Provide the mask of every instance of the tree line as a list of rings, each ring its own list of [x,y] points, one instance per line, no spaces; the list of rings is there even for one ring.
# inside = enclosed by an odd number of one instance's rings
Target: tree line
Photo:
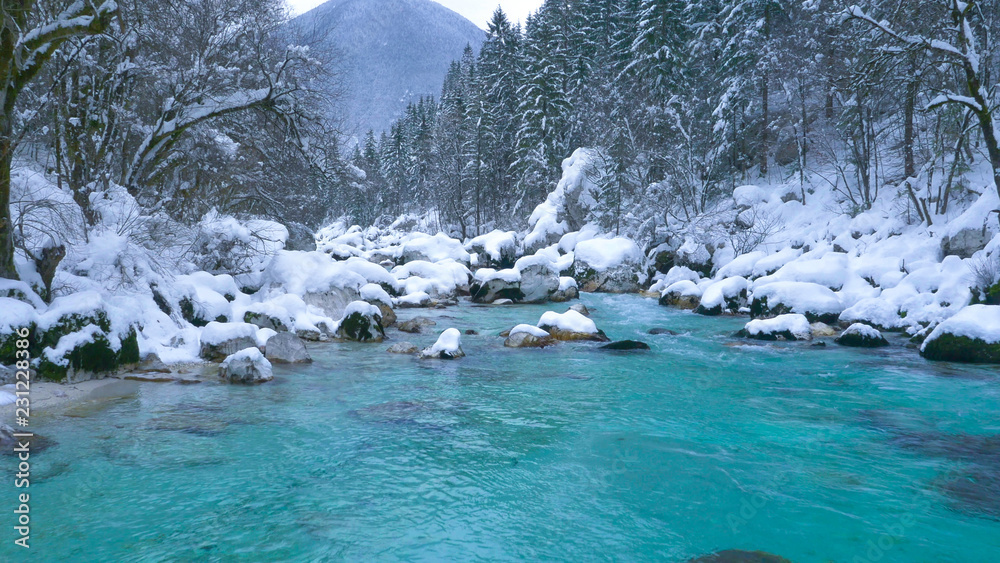
[[[822,0],[549,0],[520,27],[498,9],[489,23],[487,38],[478,55],[469,50],[451,66],[439,96],[411,104],[389,132],[368,135],[354,151],[352,162],[361,171],[340,200],[343,212],[362,225],[410,213],[429,214],[454,235],[471,236],[496,228],[518,228],[560,177],[560,163],[578,147],[599,147],[601,158],[592,177],[599,189],[597,218],[607,229],[648,239],[709,212],[736,185],[759,181],[825,183],[838,193],[845,212],[855,214],[870,208],[882,194],[897,196],[913,222],[933,223],[957,199],[970,196],[964,173],[981,161],[1000,171],[996,110],[1000,98],[995,81],[1000,72],[995,33],[1000,26],[998,1],[918,0],[849,4]]]

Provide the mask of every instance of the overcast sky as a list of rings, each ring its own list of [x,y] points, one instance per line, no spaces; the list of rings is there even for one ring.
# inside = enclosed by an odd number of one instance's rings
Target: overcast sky
[[[536,10],[542,4],[543,0],[435,0],[439,3],[461,14],[480,27],[485,29],[490,17],[498,5],[502,7],[512,21],[519,21],[523,23],[528,14]],[[287,0],[297,14],[302,13],[325,2],[327,0]]]

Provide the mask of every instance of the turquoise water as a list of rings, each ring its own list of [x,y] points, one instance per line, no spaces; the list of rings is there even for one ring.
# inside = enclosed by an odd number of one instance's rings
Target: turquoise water
[[[31,551],[12,547],[13,486],[6,485],[1,561],[682,561],[720,549],[765,550],[798,562],[913,561],[1000,561],[1000,491],[990,479],[1000,479],[1000,419],[1000,373],[994,368],[929,364],[911,350],[859,351],[794,344],[752,345],[729,337],[745,320],[703,317],[664,308],[635,296],[584,296],[595,320],[613,339],[644,339],[654,350],[648,353],[606,353],[584,343],[543,350],[507,350],[495,334],[520,322],[534,323],[547,306],[480,308],[467,305],[442,311],[403,313],[403,319],[423,313],[439,317],[438,331],[449,326],[481,332],[462,339],[468,357],[451,363],[385,354],[385,345],[332,344],[313,347],[313,366],[276,368],[276,382],[253,388],[215,384],[142,386],[137,395],[34,420],[37,430],[60,444],[33,457]],[[677,336],[647,336],[653,326],[679,331]],[[434,335],[394,335],[424,346]],[[13,459],[3,457],[2,471],[13,474]]]

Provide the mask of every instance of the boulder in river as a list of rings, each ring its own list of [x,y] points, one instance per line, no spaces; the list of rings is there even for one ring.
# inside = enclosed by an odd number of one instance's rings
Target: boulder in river
[[[523,295],[521,301],[525,303],[544,303],[550,300],[550,297],[560,289],[560,278],[557,272],[552,271],[548,264],[539,263],[526,266],[520,269],[520,290]]]
[[[600,330],[592,320],[574,310],[569,310],[565,313],[561,314],[549,311],[543,314],[537,326],[551,335],[554,339],[564,341],[572,341],[583,340],[605,342],[609,341],[608,337]]]
[[[986,363],[995,364],[1000,363],[1000,306],[986,305],[971,305],[963,309],[958,313],[935,328],[922,344],[921,353],[928,360],[948,361],[970,363]]]
[[[306,349],[304,342],[297,336],[291,333],[285,332],[274,335],[267,340],[265,348],[265,357],[270,361],[274,363],[310,363],[312,360]]]
[[[383,341],[385,336],[384,329],[381,323],[381,313],[378,307],[362,301],[356,301],[349,304],[345,310],[343,316],[334,332],[337,338],[361,342],[373,342],[378,343]]]
[[[220,377],[231,383],[252,384],[264,383],[273,379],[272,368],[271,364],[257,348],[248,348],[227,357],[221,364],[219,370]]]
[[[387,353],[400,354],[414,354],[418,352],[419,348],[411,342],[404,342],[395,343],[387,349]]]
[[[446,359],[449,360],[456,359],[466,356],[461,347],[461,334],[456,328],[449,328],[442,333],[435,344],[421,351],[420,358]]]
[[[546,331],[534,326],[524,324],[518,325],[508,332],[504,345],[511,348],[541,348],[552,345],[556,343],[555,339]]]
[[[770,319],[755,319],[746,324],[745,328],[738,333],[739,336],[760,340],[774,341],[779,339],[791,341],[804,340],[812,340],[812,333],[810,324],[804,315],[796,314],[786,314]]]
[[[579,313],[584,316],[591,317],[589,309],[585,305],[580,303],[569,306],[569,310],[575,311]]]
[[[424,329],[437,325],[436,321],[426,317],[419,316],[398,324],[397,327],[400,331],[413,334],[421,333]]]
[[[478,270],[475,274],[475,281],[470,285],[471,301],[478,303],[492,303],[500,299],[510,299],[514,301],[520,301],[525,297],[521,289],[521,275],[516,269],[497,270],[485,268]]]
[[[653,328],[648,331],[648,334],[653,335],[664,335],[677,336],[678,334],[676,331],[664,328]]]
[[[847,328],[836,340],[838,344],[849,347],[869,348],[873,348],[889,346],[889,343],[879,331],[865,324],[860,323],[856,323]]]
[[[692,310],[697,309],[700,303],[703,292],[692,280],[680,280],[667,287],[661,294],[659,300],[659,305],[674,307],[687,310]]]
[[[580,289],[587,292],[636,293],[646,281],[645,264],[645,257],[635,242],[630,239],[619,237],[611,239],[591,239],[577,243],[574,253],[573,273]]]
[[[753,287],[753,300],[750,307],[751,318],[769,318],[791,313],[804,315],[810,323],[821,322],[828,324],[836,323],[844,309],[839,297],[830,288],[816,283],[785,281],[777,281]]]
[[[649,344],[639,341],[626,340],[624,341],[617,341],[601,346],[599,349],[615,351],[627,351],[646,350],[650,350]]]

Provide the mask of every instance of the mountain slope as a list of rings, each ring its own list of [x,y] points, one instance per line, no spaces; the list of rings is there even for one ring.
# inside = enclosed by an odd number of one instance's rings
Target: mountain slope
[[[338,109],[345,119],[346,133],[361,137],[368,129],[385,130],[410,102],[422,95],[439,95],[442,82],[451,61],[460,58],[467,44],[477,50],[485,38],[484,32],[464,17],[430,0],[331,0],[295,19],[293,24],[310,33],[316,33],[322,46],[335,54],[340,75],[337,80],[342,95]]]

